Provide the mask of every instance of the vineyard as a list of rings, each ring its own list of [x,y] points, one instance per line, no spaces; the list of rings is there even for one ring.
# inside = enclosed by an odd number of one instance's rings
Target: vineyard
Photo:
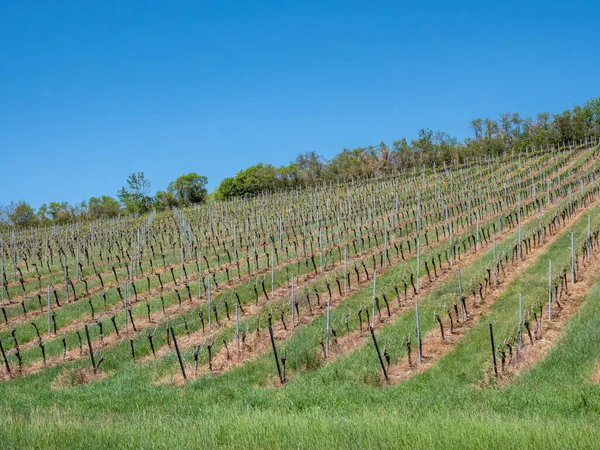
[[[0,437],[3,447],[115,447],[208,448],[217,446],[258,448],[387,447],[427,448],[442,443],[449,447],[596,447],[600,439],[600,278],[600,149],[595,137],[580,141],[468,159],[467,163],[416,168],[379,177],[327,183],[140,216],[11,229],[1,237],[2,299],[0,321]]]

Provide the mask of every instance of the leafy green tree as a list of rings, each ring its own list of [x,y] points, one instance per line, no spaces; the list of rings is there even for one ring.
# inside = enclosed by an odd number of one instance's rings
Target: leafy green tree
[[[579,106],[575,106],[572,111],[571,116],[572,134],[572,138],[576,140],[584,140],[586,136],[590,133],[592,120],[592,115],[590,110],[583,108]]]
[[[294,164],[288,164],[290,165],[278,167],[277,172],[278,184],[280,188],[288,188],[300,185],[301,183],[300,179],[300,175],[298,167]]]
[[[135,214],[142,214],[150,210],[152,203],[152,199],[149,195],[150,191],[150,181],[146,179],[143,172],[139,172],[130,174],[127,180],[127,186],[123,186],[119,191],[117,196],[128,212]]]
[[[512,134],[514,139],[517,139],[521,137],[522,133],[522,128],[524,121],[525,120],[520,117],[519,113],[513,113],[511,118],[512,126]]]
[[[37,210],[36,215],[41,224],[46,224],[52,221],[51,220],[50,214],[48,208],[48,204],[47,206],[44,202]]]
[[[595,134],[596,135],[600,134],[600,97],[597,97],[589,101],[584,104],[584,108],[589,112],[591,122],[590,126],[592,130],[591,134]]]
[[[154,203],[157,209],[162,210],[167,210],[173,207],[178,205],[178,200],[173,192],[169,191],[157,191],[154,199]]]
[[[573,139],[573,132],[571,112],[569,109],[560,114],[555,114],[553,117],[554,127],[556,131],[559,140],[565,140]]]
[[[390,161],[393,167],[398,168],[410,167],[414,164],[413,153],[412,149],[408,143],[406,137],[392,142],[392,147],[390,155]]]
[[[375,169],[379,168],[379,163],[376,152],[373,148],[365,148],[359,147],[352,150],[344,149],[329,162],[328,169],[333,179],[348,179],[354,177],[366,176],[375,173]]]
[[[443,162],[449,163],[460,158],[458,140],[446,133],[438,131],[434,135],[434,143],[436,150],[436,164],[440,164]]]
[[[112,197],[104,195],[100,197],[90,197],[88,204],[89,216],[91,219],[106,218],[111,218],[115,217],[119,214],[120,210],[120,205],[118,201]]]
[[[423,154],[434,151],[435,147],[434,148],[433,138],[434,134],[432,130],[428,128],[419,130],[419,139],[411,141],[411,146],[420,153],[420,157],[422,158]]]
[[[251,194],[256,194],[268,190],[273,190],[279,188],[278,184],[277,169],[273,166],[268,164],[266,165],[260,163],[245,170],[237,174],[236,178],[240,184],[244,193]]]
[[[297,174],[298,182],[307,185],[317,182],[323,179],[327,176],[326,171],[326,164],[324,158],[318,155],[313,150],[312,152],[308,152],[298,155],[294,161],[289,166],[294,166]]]
[[[229,198],[237,196],[242,195],[242,193],[237,182],[236,181],[235,177],[228,177],[222,180],[215,192],[215,199],[220,200],[225,200]]]
[[[67,202],[50,202],[48,205],[48,212],[53,222],[64,223],[68,222],[71,217],[69,210],[69,206]]]
[[[208,178],[205,176],[201,176],[194,172],[178,177],[175,181],[170,183],[168,187],[168,192],[174,195],[178,205],[185,206],[196,203],[201,203],[205,201],[208,192],[206,186],[208,182]]]
[[[264,191],[282,188],[284,184],[281,179],[281,172],[273,166],[260,163],[237,173],[234,178],[227,178],[222,181],[217,189],[216,198],[221,199],[248,194],[256,194]]]
[[[30,205],[30,204],[24,201],[20,201],[16,203],[12,202],[7,208],[7,216],[9,223],[15,226],[28,226],[36,224],[36,217],[34,209]]]

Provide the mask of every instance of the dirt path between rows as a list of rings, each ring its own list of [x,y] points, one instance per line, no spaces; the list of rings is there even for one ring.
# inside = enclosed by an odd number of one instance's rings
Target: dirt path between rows
[[[236,340],[231,341],[212,357],[212,370],[207,363],[195,368],[193,363],[186,363],[185,368],[188,378],[193,372],[194,377],[206,374],[220,374],[228,371],[237,366],[254,359],[270,350],[271,346],[268,330],[262,328],[259,333],[253,331],[238,348]],[[470,250],[468,255],[464,255],[455,261],[455,265],[451,268],[446,265],[442,271],[438,270],[438,278],[432,276],[431,282],[425,273],[421,278],[421,287],[416,297],[409,284],[407,298],[404,298],[403,287],[399,286],[400,296],[400,303],[396,296],[388,298],[390,316],[384,302],[380,297],[381,316],[376,319],[376,325],[389,323],[399,315],[414,308],[415,298],[428,295],[436,286],[447,281],[455,276],[454,268],[458,262],[463,267],[473,263],[480,257],[481,253]],[[280,317],[273,317],[273,329],[275,340],[280,343],[286,341],[293,333],[295,329],[311,322],[316,318],[326,314],[325,303],[322,299],[320,308],[316,308],[314,303],[310,311],[306,304],[296,317],[294,330],[291,326],[290,313],[286,314],[284,319],[286,323],[285,328]],[[369,334],[365,323],[363,333],[357,330],[336,338],[329,350],[327,363],[339,356],[348,352],[362,345],[364,337]],[[180,349],[208,343],[215,337],[212,333],[210,336],[183,336],[181,340]],[[168,383],[182,384],[184,380],[178,366],[175,372],[156,381],[157,384]],[[339,295],[336,286],[332,284],[331,309],[345,301],[345,297]],[[514,233],[514,229],[506,227],[503,232],[496,235],[497,242],[501,242]],[[367,284],[372,283],[372,276],[368,281],[361,270],[360,289],[364,288]],[[535,215],[523,222],[523,226],[539,218]],[[393,265],[385,269],[378,269],[378,275],[386,273]],[[160,356],[171,350],[166,348]],[[479,249],[485,251],[488,247],[483,247]],[[288,378],[294,374],[288,372]],[[344,329],[337,332],[343,333]],[[354,281],[353,287],[357,286]]]
[[[509,384],[526,370],[543,360],[561,338],[565,326],[572,317],[578,312],[597,278],[597,274],[600,273],[600,259],[597,252],[591,254],[591,261],[584,267],[580,266],[577,276],[577,282],[568,284],[569,293],[560,300],[562,309],[554,302],[551,321],[547,321],[547,309],[543,312],[544,316],[542,328],[538,333],[534,333],[533,346],[525,330],[523,334],[523,349],[511,361],[507,360],[503,371],[499,366],[498,385],[505,386]],[[490,370],[485,373],[492,373],[490,364]]]
[[[445,340],[442,341],[439,327],[432,329],[422,340],[422,364],[415,364],[416,356],[412,356],[412,363],[409,362],[407,357],[403,358],[399,363],[389,367],[388,374],[391,384],[396,384],[409,379],[413,376],[430,368],[444,356],[454,349],[464,335],[477,324],[482,316],[489,311],[495,301],[499,298],[506,287],[518,279],[522,272],[537,262],[542,254],[555,242],[568,231],[568,227],[574,223],[587,212],[587,208],[582,210],[569,220],[567,226],[555,234],[541,246],[534,248],[527,256],[526,261],[519,261],[514,265],[507,266],[506,275],[490,293],[486,295],[483,302],[479,301],[476,305],[471,304],[468,318],[464,323],[460,323],[454,317],[454,333],[450,333],[450,319],[446,316],[442,321],[445,333]],[[579,289],[582,283],[576,283],[571,289],[571,295]],[[555,323],[551,322],[547,333],[551,333]],[[467,292],[467,303],[470,303],[470,296]],[[567,312],[567,306],[563,304],[564,312]],[[417,345],[415,341],[415,350]]]

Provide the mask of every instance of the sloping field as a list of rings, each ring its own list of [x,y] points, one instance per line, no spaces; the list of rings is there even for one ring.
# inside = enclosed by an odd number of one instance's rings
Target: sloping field
[[[0,321],[0,440],[2,447],[77,448],[211,448],[216,446],[251,448],[407,447],[486,448],[597,448],[600,441],[600,305],[600,243],[599,148],[591,145],[569,146],[489,159],[479,158],[459,167],[439,167],[222,202],[143,217],[14,230],[3,237],[3,282]]]

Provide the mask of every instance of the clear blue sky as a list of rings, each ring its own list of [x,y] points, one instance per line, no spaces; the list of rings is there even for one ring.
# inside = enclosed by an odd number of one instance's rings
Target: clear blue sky
[[[103,194],[115,196],[130,172],[144,171],[155,189],[163,189],[180,174],[194,171],[209,177],[211,190],[223,178],[257,162],[288,164],[298,153],[312,150],[329,157],[343,149],[416,136],[420,128],[429,127],[463,138],[470,134],[467,122],[477,117],[494,117],[505,111],[533,116],[542,111],[559,112],[599,95],[600,79],[600,2],[547,1],[531,2],[391,2],[325,1],[308,2],[99,1],[54,1],[0,0],[0,205],[23,198],[36,207],[51,200],[75,202]]]

